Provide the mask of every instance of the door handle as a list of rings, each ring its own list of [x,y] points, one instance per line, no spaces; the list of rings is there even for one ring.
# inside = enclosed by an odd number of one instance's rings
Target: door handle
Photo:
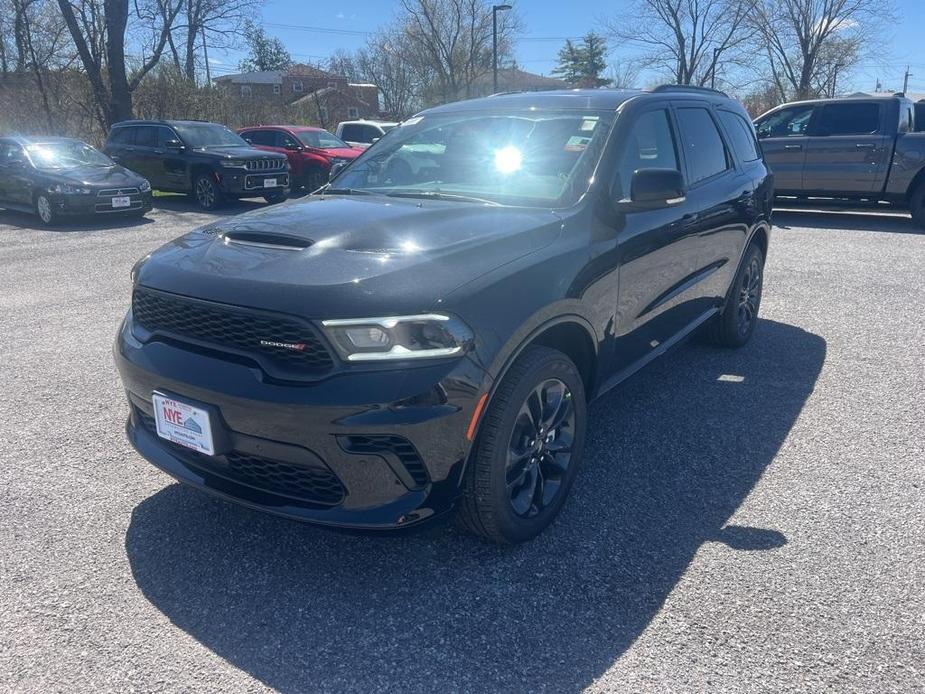
[[[870,149],[872,150],[876,148],[876,145],[872,143],[858,143],[855,145],[857,149]]]
[[[784,150],[800,150],[802,149],[802,145],[798,144],[789,144],[791,145],[786,145],[784,146]]]

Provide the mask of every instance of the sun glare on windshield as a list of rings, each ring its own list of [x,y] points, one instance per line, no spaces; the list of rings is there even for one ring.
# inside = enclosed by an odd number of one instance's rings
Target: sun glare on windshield
[[[521,169],[523,161],[523,157],[521,151],[515,147],[510,145],[494,151],[494,164],[496,169],[503,174],[511,174]]]

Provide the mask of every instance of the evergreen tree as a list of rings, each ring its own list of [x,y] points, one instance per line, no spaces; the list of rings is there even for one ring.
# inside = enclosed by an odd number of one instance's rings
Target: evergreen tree
[[[240,61],[238,68],[241,72],[284,70],[292,66],[292,57],[278,38],[268,36],[262,28],[253,23],[248,23],[244,30],[244,38],[249,51],[248,57]]]
[[[613,80],[600,77],[607,66],[606,60],[607,50],[606,40],[601,36],[593,32],[588,32],[582,39],[580,44],[576,46],[571,40],[567,40],[565,45],[559,52],[558,58],[559,63],[551,73],[576,86],[594,88],[609,85]]]

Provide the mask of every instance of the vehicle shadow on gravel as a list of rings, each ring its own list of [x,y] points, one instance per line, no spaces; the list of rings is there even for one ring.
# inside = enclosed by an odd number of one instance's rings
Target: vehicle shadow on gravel
[[[773,217],[774,228],[787,230],[793,227],[827,229],[849,231],[870,231],[907,234],[925,234],[925,230],[914,223],[909,215],[889,214],[859,211],[786,209],[787,210],[775,210]]]
[[[36,215],[10,210],[0,210],[0,227],[6,226],[25,231],[54,232],[65,233],[103,231],[117,229],[130,229],[144,226],[153,222],[150,217],[130,216],[104,216],[69,219],[65,219],[51,227],[44,227]]]
[[[266,202],[262,199],[230,199],[215,210],[205,211],[200,208],[192,196],[176,194],[178,195],[158,195],[153,200],[153,206],[155,210],[177,213],[196,213],[217,216],[232,216],[267,206]]]
[[[125,538],[133,576],[144,595],[172,622],[233,665],[280,691],[581,691],[607,670],[647,628],[703,543],[720,542],[738,551],[774,550],[787,542],[779,531],[726,524],[775,457],[813,389],[826,356],[826,341],[797,327],[764,320],[747,348],[734,352],[690,344],[653,364],[592,406],[585,465],[559,521],[533,542],[513,549],[490,546],[448,527],[405,537],[368,537],[337,534],[252,512],[177,485],[170,485],[136,506]]]

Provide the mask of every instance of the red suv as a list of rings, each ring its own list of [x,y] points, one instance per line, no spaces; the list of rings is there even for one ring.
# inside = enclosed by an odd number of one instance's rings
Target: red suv
[[[240,129],[238,133],[250,144],[259,149],[286,153],[291,168],[292,188],[303,187],[309,191],[313,191],[327,182],[330,170],[333,165],[350,161],[362,154],[364,150],[352,147],[324,129],[305,126],[266,125]]]

